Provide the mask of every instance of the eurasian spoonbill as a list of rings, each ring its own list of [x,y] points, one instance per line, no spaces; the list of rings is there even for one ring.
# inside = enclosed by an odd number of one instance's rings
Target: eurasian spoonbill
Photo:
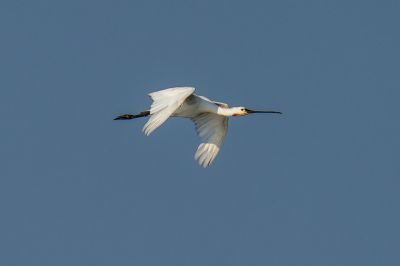
[[[135,115],[130,114],[126,114],[118,116],[113,120],[128,120],[143,117],[150,116],[150,118],[144,126],[143,131],[145,135],[149,135],[170,117],[180,117],[189,118],[194,122],[197,133],[202,141],[195,154],[195,158],[201,166],[206,167],[210,165],[216,157],[226,134],[228,125],[228,117],[235,116],[243,116],[255,113],[273,113],[282,114],[278,111],[256,111],[248,109],[244,107],[230,107],[224,103],[213,101],[205,97],[194,94],[195,88],[191,87],[175,87],[154,92],[149,94],[150,97],[153,101],[149,110],[140,113]]]

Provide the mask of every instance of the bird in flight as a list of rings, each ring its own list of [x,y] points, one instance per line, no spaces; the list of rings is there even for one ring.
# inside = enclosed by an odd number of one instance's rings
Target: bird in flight
[[[243,116],[256,113],[269,113],[282,114],[278,111],[257,111],[248,109],[244,107],[230,107],[224,103],[213,101],[205,97],[194,94],[195,88],[191,87],[174,87],[150,93],[149,95],[152,101],[150,110],[144,111],[138,114],[124,114],[117,117],[113,120],[128,120],[137,118],[151,116],[143,128],[144,134],[148,136],[161,125],[170,117],[177,117],[190,118],[195,124],[196,131],[202,142],[199,146],[195,154],[195,158],[201,166],[208,167],[215,159],[219,151],[227,131],[229,117]]]

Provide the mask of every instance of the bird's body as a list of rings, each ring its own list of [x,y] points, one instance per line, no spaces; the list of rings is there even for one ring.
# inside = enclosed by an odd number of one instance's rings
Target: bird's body
[[[203,113],[217,113],[218,109],[218,105],[214,102],[202,96],[199,96],[195,94],[191,94],[185,99],[180,107],[179,106],[171,116],[174,117],[193,118]]]
[[[207,167],[213,162],[219,151],[227,130],[228,124],[228,117],[233,116],[243,116],[252,113],[281,113],[276,111],[254,111],[241,107],[237,107],[229,108],[228,104],[212,101],[205,97],[194,94],[195,89],[191,87],[175,87],[151,93],[149,95],[153,101],[149,111],[142,112],[137,115],[123,115],[119,116],[114,120],[122,120],[131,119],[139,117],[150,116],[150,118],[143,128],[143,132],[147,135],[149,135],[170,117],[182,117],[191,119],[195,124],[197,133],[202,141],[197,150],[195,158],[203,167]]]

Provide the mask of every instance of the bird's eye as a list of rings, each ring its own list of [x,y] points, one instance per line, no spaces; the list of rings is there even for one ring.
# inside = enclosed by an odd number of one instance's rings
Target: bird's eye
[[[242,111],[244,111],[243,107],[241,110]]]

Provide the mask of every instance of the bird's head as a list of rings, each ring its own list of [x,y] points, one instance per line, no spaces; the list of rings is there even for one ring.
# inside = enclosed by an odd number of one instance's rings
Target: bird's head
[[[249,114],[246,110],[246,108],[244,107],[234,107],[232,108],[231,108],[233,115],[231,116],[244,116]]]
[[[243,116],[255,113],[273,113],[282,114],[281,112],[277,111],[269,110],[265,111],[253,110],[243,107],[234,107],[232,108],[233,114],[233,116]]]

